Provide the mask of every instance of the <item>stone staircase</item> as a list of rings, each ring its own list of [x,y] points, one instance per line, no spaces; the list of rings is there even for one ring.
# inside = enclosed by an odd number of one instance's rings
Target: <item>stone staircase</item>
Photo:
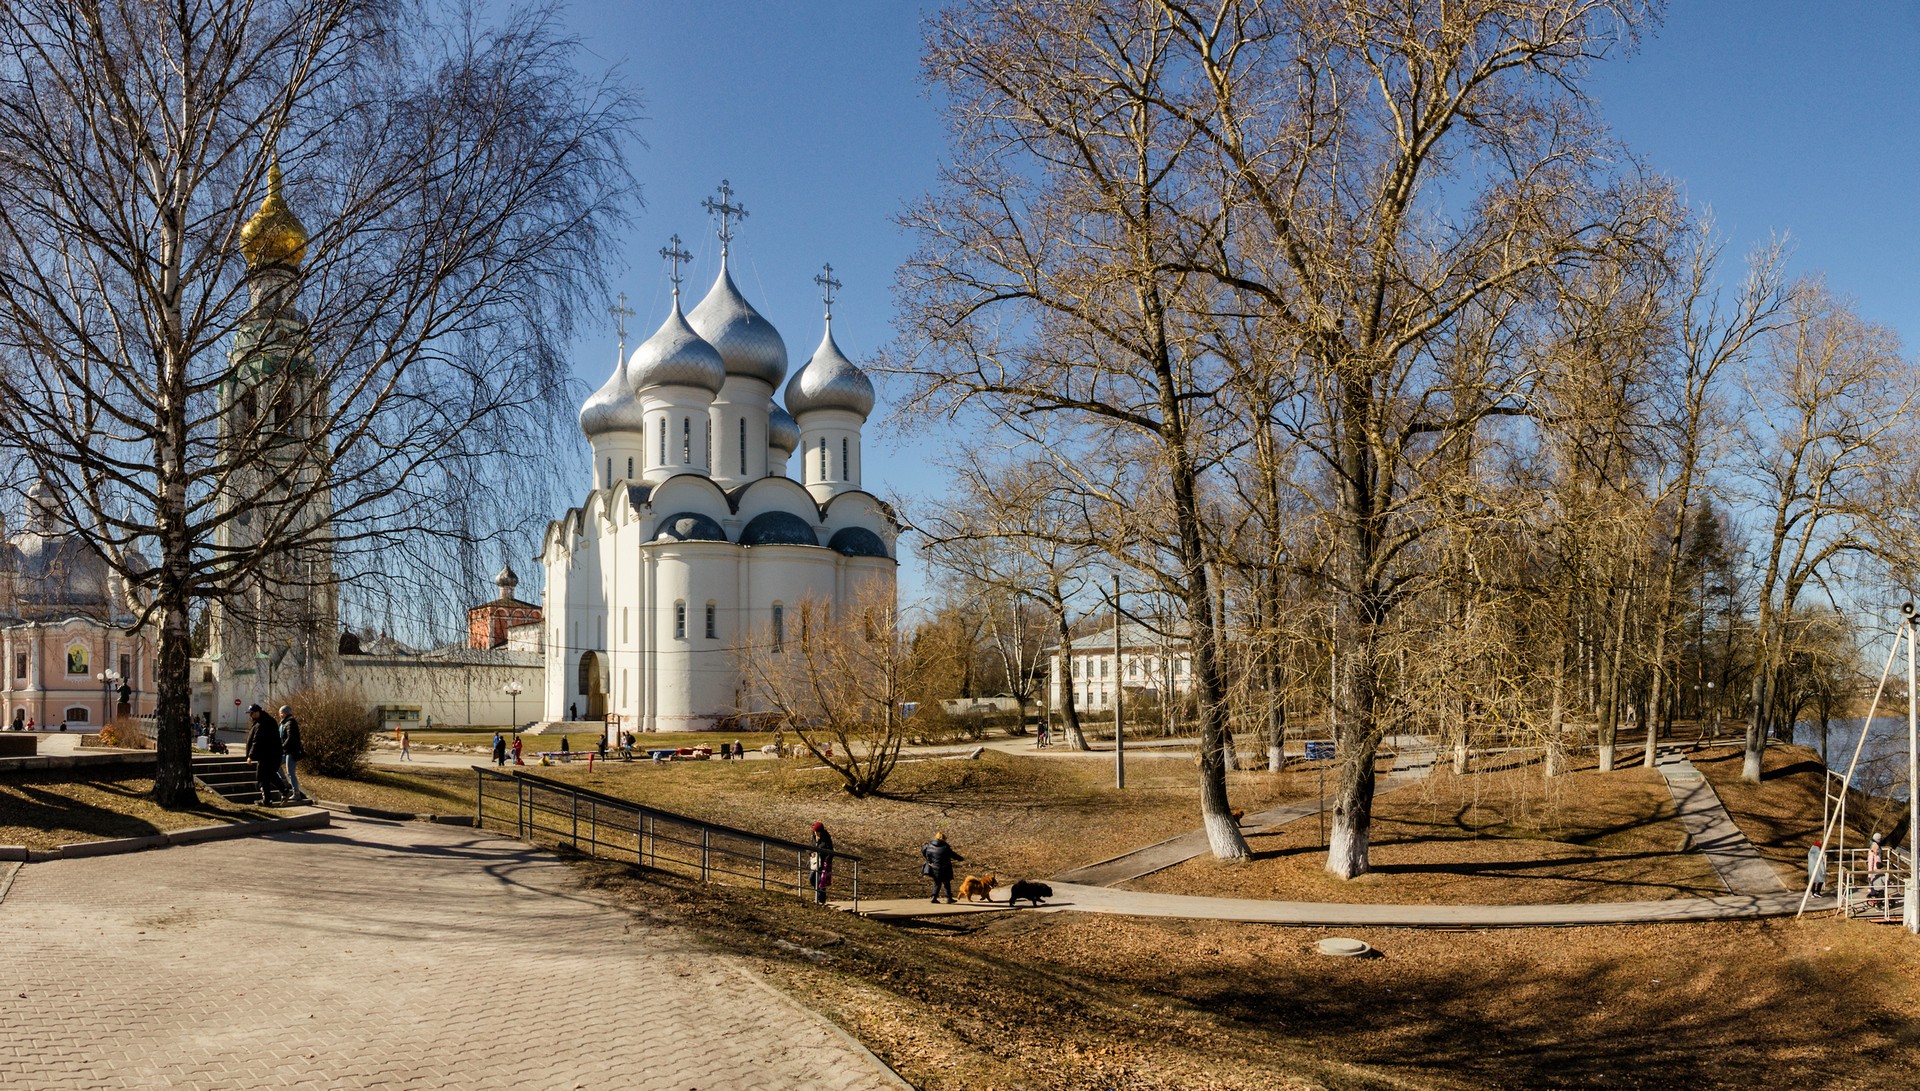
[[[254,766],[237,754],[227,755],[194,755],[193,768],[196,783],[229,802],[241,804],[258,804],[262,802]]]

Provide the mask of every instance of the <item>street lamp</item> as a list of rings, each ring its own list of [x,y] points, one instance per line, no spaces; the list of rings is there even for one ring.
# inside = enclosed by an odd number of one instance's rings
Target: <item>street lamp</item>
[[[121,679],[121,675],[115,669],[108,669],[97,673],[96,678],[103,684],[103,712],[101,722],[102,726],[112,721],[111,703],[113,685]]]
[[[509,681],[502,688],[502,692],[510,697],[512,711],[513,731],[516,736],[521,728],[517,718],[517,698],[524,690],[522,685],[516,681]]]

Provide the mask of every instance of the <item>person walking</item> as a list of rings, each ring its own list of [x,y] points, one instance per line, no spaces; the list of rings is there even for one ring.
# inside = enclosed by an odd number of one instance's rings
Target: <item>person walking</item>
[[[1807,866],[1810,890],[1814,896],[1823,896],[1827,870],[1827,863],[1825,854],[1819,841],[1810,844],[1807,855]]]
[[[245,759],[255,764],[256,782],[264,803],[273,804],[281,793],[280,778],[281,755],[279,725],[262,707],[255,703],[247,709],[250,725],[244,751]]]
[[[512,743],[512,748],[513,762],[516,766],[520,766],[524,765],[522,756],[523,750],[523,744],[521,738],[516,734]]]
[[[400,750],[400,761],[411,761],[410,742],[410,732],[404,729],[399,730]]]
[[[1869,906],[1879,906],[1883,911],[1889,906],[1882,834],[1875,832],[1871,836],[1866,862],[1868,897]]]
[[[810,861],[812,885],[815,893],[815,904],[825,904],[827,900],[826,893],[832,877],[833,842],[830,834],[822,822],[815,821],[812,825],[812,853]]]
[[[945,890],[947,904],[955,901],[952,891],[953,865],[957,862],[964,862],[964,858],[949,846],[943,832],[938,832],[933,840],[924,845],[922,849],[923,864],[922,873],[933,881],[933,895],[931,901],[938,904],[941,894]]]
[[[492,755],[497,767],[504,767],[506,760],[506,743],[504,737],[496,731],[492,741]]]
[[[291,800],[306,800],[297,776],[297,762],[304,754],[300,726],[290,707],[284,704],[280,708],[280,732],[285,776]]]

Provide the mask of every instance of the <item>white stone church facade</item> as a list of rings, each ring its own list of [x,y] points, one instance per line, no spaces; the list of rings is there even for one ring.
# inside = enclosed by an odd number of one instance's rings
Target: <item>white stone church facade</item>
[[[730,205],[722,202],[720,271],[708,295],[687,314],[680,309],[677,246],[662,253],[673,261],[674,304],[658,330],[622,360],[580,411],[580,425],[591,446],[590,486],[580,505],[549,525],[539,557],[545,568],[543,712],[547,721],[601,721],[612,731],[711,730],[758,709],[741,667],[741,655],[771,653],[792,638],[799,603],[810,600],[842,610],[894,595],[898,526],[889,507],[862,489],[862,429],[875,404],[872,382],[834,343],[829,305],[825,330],[811,358],[788,379],[787,349],[781,335],[740,293],[727,268]],[[774,397],[785,378],[784,408]]]

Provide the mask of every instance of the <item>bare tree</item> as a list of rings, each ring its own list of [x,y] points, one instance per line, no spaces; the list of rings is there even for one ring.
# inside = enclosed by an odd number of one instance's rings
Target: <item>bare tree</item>
[[[926,666],[906,634],[900,630],[889,587],[856,595],[847,613],[836,617],[830,603],[814,597],[796,602],[776,628],[760,630],[736,654],[755,705],[749,712],[771,711],[781,726],[794,731],[813,756],[840,776],[846,791],[857,798],[879,794],[895,767],[905,736],[905,703],[917,690],[917,674]]]
[[[1795,286],[1782,323],[1764,337],[1762,357],[1747,386],[1754,407],[1747,417],[1740,474],[1752,485],[1750,497],[1762,514],[1754,664],[1742,778],[1759,783],[1768,731],[1776,725],[1781,670],[1792,642],[1786,628],[1807,588],[1828,579],[1837,560],[1854,555],[1893,557],[1907,552],[1885,514],[1908,506],[1915,431],[1911,416],[1920,393],[1920,380],[1893,330],[1863,319],[1821,282],[1804,282]]]
[[[431,544],[485,535],[470,517],[480,482],[515,473],[563,411],[567,318],[597,271],[607,228],[632,194],[619,149],[633,109],[619,89],[577,68],[580,52],[538,4],[484,25],[469,6],[389,0],[218,0],[165,6],[140,0],[17,0],[0,8],[0,402],[0,446],[18,456],[131,590],[139,624],[159,629],[157,801],[175,807],[193,799],[188,736],[190,612],[200,600],[329,618],[335,579],[377,564],[433,556]],[[332,634],[307,633],[319,652]]]
[[[1085,589],[1088,563],[1100,552],[1086,537],[1083,520],[1074,519],[1062,482],[1046,462],[989,461],[975,456],[947,466],[956,485],[950,494],[934,499],[916,526],[928,540],[927,561],[982,587],[995,588],[1013,600],[1029,599],[1051,631],[1061,664],[1059,707],[1066,744],[1072,750],[1089,750],[1081,724],[1071,675],[1072,603]],[[1043,642],[1033,641],[1023,654],[1029,657],[1028,669],[1046,662]]]

